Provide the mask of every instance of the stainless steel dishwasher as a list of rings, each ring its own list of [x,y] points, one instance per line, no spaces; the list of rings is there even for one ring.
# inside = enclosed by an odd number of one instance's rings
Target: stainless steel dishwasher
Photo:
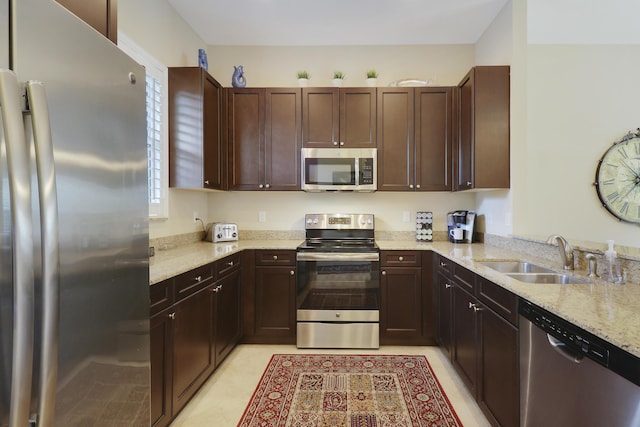
[[[520,387],[521,427],[640,427],[640,359],[549,312],[521,299],[519,304],[520,322]]]

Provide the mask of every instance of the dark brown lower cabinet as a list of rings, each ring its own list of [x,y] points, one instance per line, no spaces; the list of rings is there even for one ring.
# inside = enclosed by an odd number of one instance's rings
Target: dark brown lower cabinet
[[[211,287],[207,287],[174,305],[173,332],[173,411],[176,415],[191,398],[207,378],[214,368],[214,361],[212,347],[213,328],[211,300],[210,302]]]
[[[295,285],[295,267],[285,266],[272,267],[263,266],[256,267],[255,284],[256,294],[255,327],[256,335],[262,338],[263,342],[282,343],[295,343],[296,332]]]
[[[172,416],[172,365],[173,352],[166,349],[172,349],[173,331],[173,325],[170,316],[173,313],[171,308],[154,315],[150,317],[150,340],[151,346],[150,350],[151,372],[151,427],[165,427],[171,422]]]
[[[439,345],[450,357],[451,363],[489,421],[493,426],[514,427],[519,426],[519,335],[517,321],[517,297],[512,293],[490,281],[469,271],[436,254],[434,262],[435,270],[435,302]]]
[[[151,426],[156,427],[167,427],[234,347],[241,337],[241,288],[239,263],[240,255],[236,253],[211,264],[200,267],[169,280],[151,286],[151,310],[150,333],[151,357]]]
[[[382,251],[381,255],[380,306],[380,345],[426,345],[435,343],[435,323],[433,318],[431,280],[431,252],[415,251]]]

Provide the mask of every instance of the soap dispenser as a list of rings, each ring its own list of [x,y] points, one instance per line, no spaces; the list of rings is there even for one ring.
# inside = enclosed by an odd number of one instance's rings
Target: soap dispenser
[[[616,252],[614,249],[614,240],[607,240],[608,248],[604,253],[608,266],[608,280],[615,283],[621,283],[622,278],[620,272],[620,267]]]

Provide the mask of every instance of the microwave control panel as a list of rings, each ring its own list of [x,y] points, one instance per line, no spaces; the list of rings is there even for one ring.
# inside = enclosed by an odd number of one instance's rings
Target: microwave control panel
[[[374,184],[374,178],[373,174],[374,168],[373,166],[374,162],[374,158],[359,158],[360,180],[359,184]]]

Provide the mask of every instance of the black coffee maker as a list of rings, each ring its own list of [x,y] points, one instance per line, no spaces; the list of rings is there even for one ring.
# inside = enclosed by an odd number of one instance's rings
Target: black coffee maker
[[[447,231],[449,240],[453,243],[472,243],[473,239],[474,225],[476,213],[475,211],[462,210],[458,210],[447,213]]]

